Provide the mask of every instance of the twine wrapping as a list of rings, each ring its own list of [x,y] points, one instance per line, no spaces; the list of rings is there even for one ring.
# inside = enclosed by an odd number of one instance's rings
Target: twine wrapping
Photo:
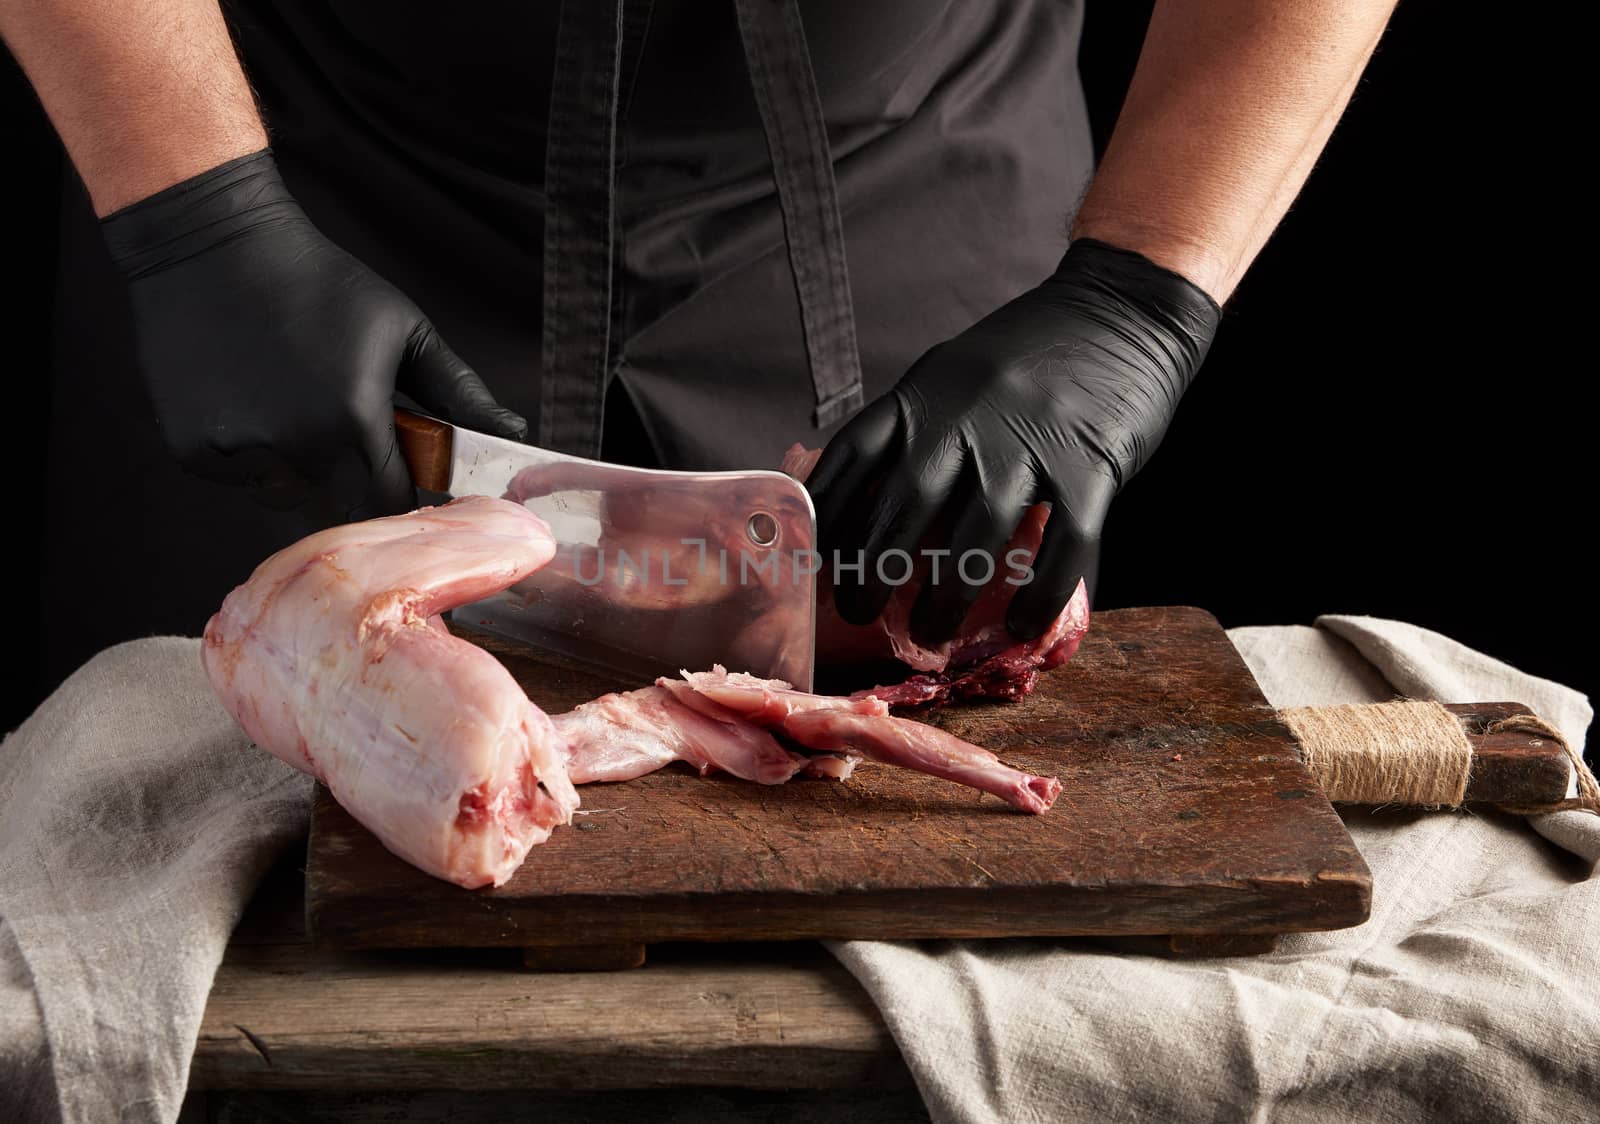
[[[1400,804],[1457,808],[1464,800],[1471,772],[1473,749],[1457,717],[1435,701],[1399,700],[1381,704],[1288,708],[1278,713],[1302,746],[1305,763],[1331,802],[1359,804]],[[1499,804],[1505,810],[1521,814],[1537,814],[1579,808],[1600,814],[1600,785],[1581,757],[1554,725],[1534,714],[1512,716],[1491,724],[1484,732],[1524,731],[1548,738],[1562,749],[1576,773],[1579,795],[1546,804],[1523,805]]]
[[[1436,702],[1402,700],[1380,704],[1288,708],[1278,713],[1301,744],[1306,765],[1331,802],[1367,804],[1396,803],[1429,806],[1459,806],[1464,798],[1471,770],[1472,748],[1456,717]]]

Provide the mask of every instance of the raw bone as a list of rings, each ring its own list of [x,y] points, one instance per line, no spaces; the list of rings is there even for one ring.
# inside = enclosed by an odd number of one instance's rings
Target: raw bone
[[[708,672],[683,672],[682,680],[660,679],[655,686],[622,694],[610,694],[553,719],[557,728],[573,741],[569,770],[574,782],[633,779],[675,760],[687,761],[705,774],[717,769],[756,783],[779,784],[801,772],[834,777],[841,765],[860,757],[933,775],[997,795],[1022,811],[1037,814],[1049,809],[1060,789],[1059,780],[1029,775],[1004,764],[995,755],[930,725],[889,716],[886,704],[870,696],[843,698],[800,693],[781,681],[767,680],[717,667]],[[808,749],[844,752],[843,763],[789,752],[769,733],[769,729]]]
[[[1049,810],[1061,788],[1059,780],[1032,776],[1004,764],[994,754],[930,725],[888,715],[882,700],[866,694],[840,699],[789,691],[786,684],[728,672],[718,666],[708,673],[682,673],[693,690],[717,705],[779,731],[801,745],[814,750],[842,750],[882,763],[933,775],[997,795],[1020,810],[1036,814]]]

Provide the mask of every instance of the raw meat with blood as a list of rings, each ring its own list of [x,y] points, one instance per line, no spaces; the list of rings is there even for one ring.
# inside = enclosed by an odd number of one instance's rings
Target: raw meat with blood
[[[1050,510],[1046,503],[1030,506],[996,563],[994,576],[975,599],[956,637],[935,647],[921,646],[910,638],[910,612],[923,583],[917,577],[895,589],[879,619],[863,627],[844,622],[833,605],[833,587],[826,570],[819,580],[816,633],[817,666],[860,664],[894,658],[918,673],[900,683],[877,686],[865,691],[895,706],[933,705],[968,698],[1020,698],[1035,688],[1038,673],[1066,662],[1075,652],[1089,624],[1088,594],[1082,580],[1052,625],[1036,639],[1018,643],[1005,627],[1005,613],[1018,586],[1011,583],[1036,555]],[[783,456],[782,470],[804,482],[822,453],[796,444]]]
[[[900,682],[866,689],[857,694],[873,696],[893,706],[922,706],[974,698],[1020,699],[1035,688],[1039,674],[1066,662],[1075,653],[1088,625],[1088,602],[1081,580],[1073,597],[1045,633],[1031,641],[1011,644],[966,664],[957,664],[939,672],[915,674]]]

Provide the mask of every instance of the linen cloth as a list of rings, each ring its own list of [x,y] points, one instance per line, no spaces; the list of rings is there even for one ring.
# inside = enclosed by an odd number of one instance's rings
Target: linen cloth
[[[1343,809],[1343,817],[1374,878],[1372,918],[1352,930],[1286,936],[1272,955],[1183,961],[1118,941],[852,942],[829,945],[882,1009],[935,1121],[1219,1120],[1326,1121],[1366,1120],[1585,1121],[1600,1119],[1600,910],[1600,817],[1576,811],[1524,818],[1494,813]],[[1309,627],[1236,628],[1229,634],[1275,707],[1383,701],[1399,694],[1444,702],[1520,701],[1554,723],[1578,747],[1593,716],[1588,701],[1574,690],[1528,675],[1423,628],[1373,618],[1328,616]]]
[[[198,640],[165,638],[134,641],[105,650],[77,671],[0,747],[0,1121],[143,1122],[177,1119],[205,1001],[229,935],[258,881],[284,847],[305,838],[312,780],[255,748],[215,699],[201,669]]]
[[[1346,815],[1375,879],[1373,920],[1353,931],[1292,936],[1270,957],[1181,962],[1101,941],[842,943],[831,947],[880,1004],[935,1120],[1216,1119],[1591,1119],[1600,1082],[1600,981],[1593,958],[1600,932],[1600,818],[1576,812],[1539,817],[1389,811]],[[195,640],[149,639],[113,647],[85,665],[0,747],[0,1120],[174,1121],[179,1110],[205,999],[232,927],[261,875],[283,849],[304,839],[311,781],[251,746],[208,691]],[[1423,630],[1389,621],[1328,617],[1313,628],[1244,628],[1229,633],[1275,705],[1378,700],[1400,692],[1450,701],[1522,700],[1579,740],[1592,716],[1585,699]]]

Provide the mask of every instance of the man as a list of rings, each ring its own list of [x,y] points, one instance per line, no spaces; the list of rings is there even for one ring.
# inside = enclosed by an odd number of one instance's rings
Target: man
[[[570,2],[441,15],[432,7],[244,1],[228,8],[244,69],[215,0],[0,0],[0,33],[28,73],[78,170],[100,226],[66,220],[52,423],[46,593],[57,674],[105,643],[150,630],[191,632],[255,561],[316,523],[399,510],[413,501],[389,420],[394,391],[455,422],[579,453],[694,468],[770,465],[792,440],[828,447],[812,478],[824,548],[868,560],[836,597],[847,618],[870,620],[889,593],[872,563],[891,549],[998,550],[1028,503],[1054,505],[1033,581],[1014,598],[1009,624],[1021,636],[1039,631],[1093,566],[1109,500],[1153,451],[1204,355],[1224,301],[1304,181],[1378,39],[1394,0],[1161,0],[1103,166],[1095,174],[1075,67],[1080,5],[1052,0],[931,4],[767,0]],[[917,604],[912,631],[926,641],[950,634],[975,591],[950,567]]]

